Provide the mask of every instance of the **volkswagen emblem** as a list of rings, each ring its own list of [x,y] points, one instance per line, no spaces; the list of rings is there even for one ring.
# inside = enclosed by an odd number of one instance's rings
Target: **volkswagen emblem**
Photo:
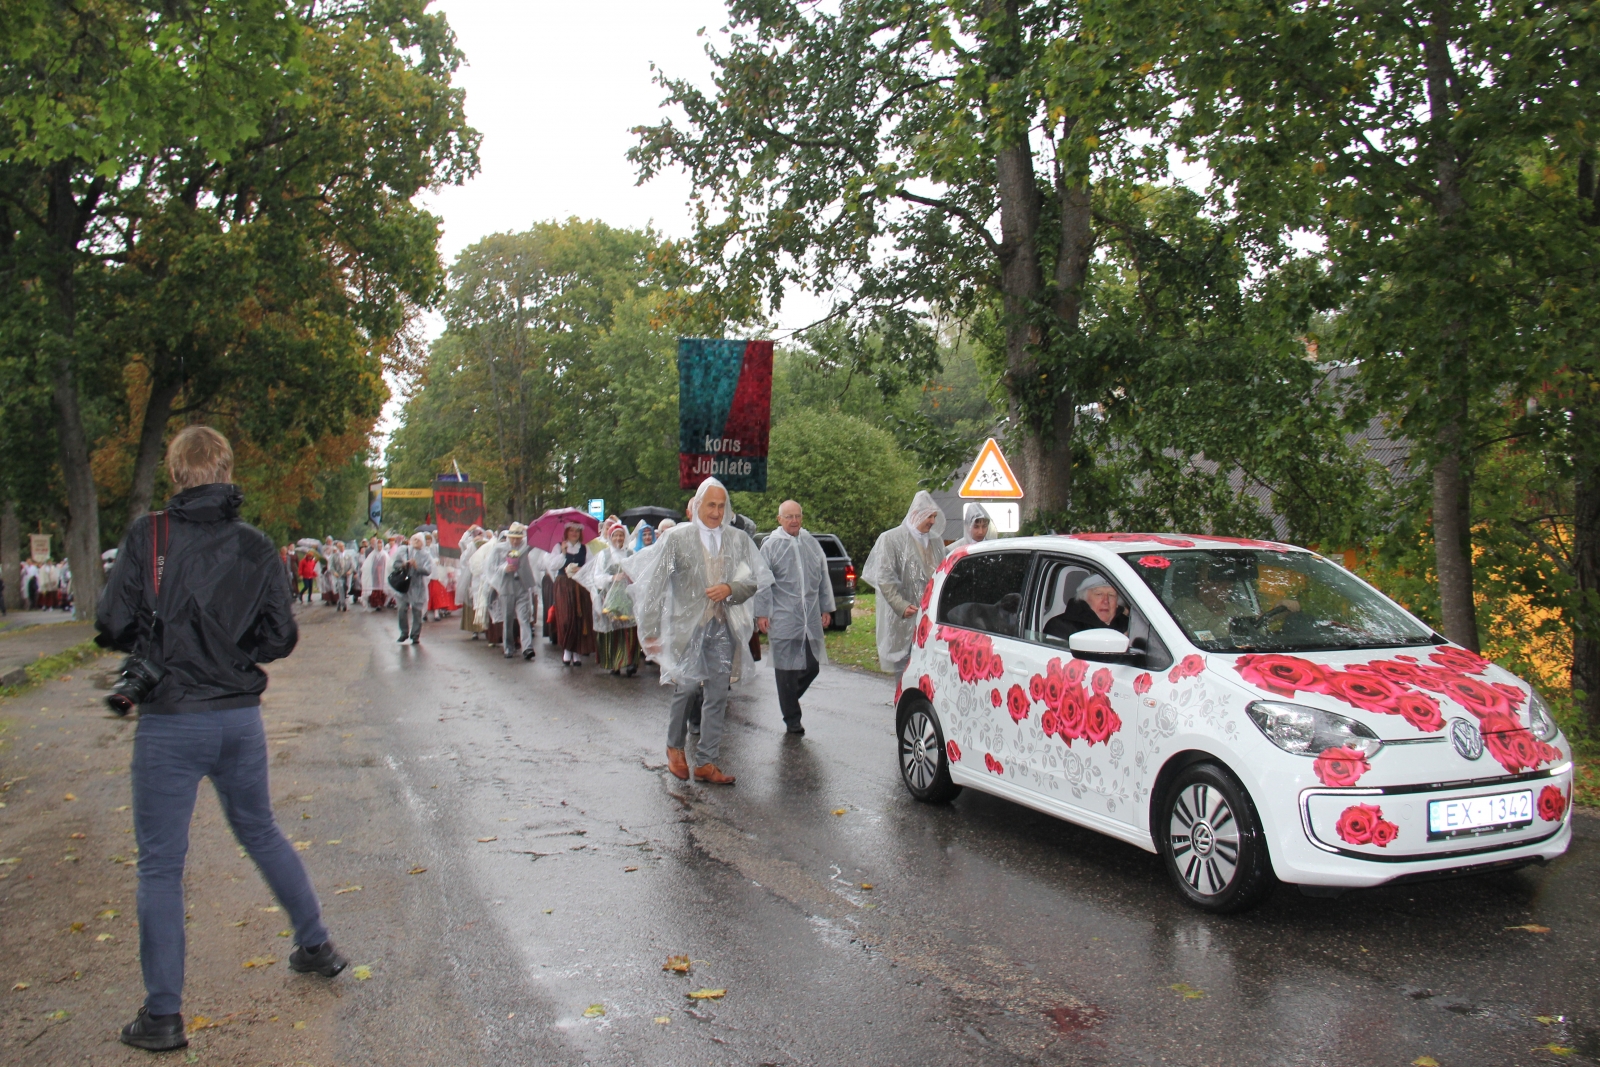
[[[1476,724],[1466,718],[1456,717],[1450,721],[1450,739],[1455,750],[1463,759],[1476,760],[1480,758],[1485,750],[1482,736]]]

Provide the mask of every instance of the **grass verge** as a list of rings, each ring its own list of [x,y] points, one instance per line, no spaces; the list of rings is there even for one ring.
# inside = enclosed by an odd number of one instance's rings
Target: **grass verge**
[[[825,636],[826,648],[830,662],[880,674],[876,642],[875,611],[875,595],[857,595],[852,612],[852,624],[844,631],[828,631]]]
[[[106,650],[89,640],[47,657],[42,658],[26,666],[27,680],[17,685],[0,687],[0,701],[14,697],[44,682],[57,677],[80,664],[108,654]]]

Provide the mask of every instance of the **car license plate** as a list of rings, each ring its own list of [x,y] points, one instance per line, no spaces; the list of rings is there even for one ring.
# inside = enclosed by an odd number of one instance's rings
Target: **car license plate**
[[[1533,817],[1531,789],[1501,794],[1433,801],[1428,806],[1430,839],[1473,835],[1487,832],[1512,829],[1531,824]]]

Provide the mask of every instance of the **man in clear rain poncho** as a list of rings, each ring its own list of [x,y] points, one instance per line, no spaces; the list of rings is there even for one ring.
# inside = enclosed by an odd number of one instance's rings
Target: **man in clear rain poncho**
[[[511,658],[513,654],[511,623],[514,618],[519,630],[522,656],[525,661],[535,658],[536,622],[538,615],[539,583],[544,573],[547,553],[526,543],[526,525],[513,522],[508,529],[504,551],[495,553],[489,561],[495,568],[487,577],[494,582],[502,608],[505,625],[502,644],[505,658]]]
[[[962,521],[964,536],[947,547],[947,553],[985,540],[992,536],[991,531],[992,524],[987,510],[980,503],[970,502],[964,506]]]
[[[880,534],[861,571],[861,577],[876,590],[877,645],[881,670],[898,674],[903,671],[909,659],[915,632],[916,616],[924,590],[946,552],[942,538],[945,519],[942,511],[927,491],[918,490],[901,525]]]
[[[747,648],[755,622],[749,602],[772,583],[772,575],[750,536],[723,525],[729,509],[727,491],[717,479],[708,479],[700,485],[688,509],[692,521],[671,529],[650,551],[629,558],[622,568],[635,584],[634,599],[641,645],[660,662],[662,683],[674,685],[667,741],[668,766],[674,776],[687,781],[690,773],[685,751],[689,710],[703,686],[704,696],[695,780],[732,785],[735,776],[724,774],[717,765],[730,684],[749,674],[754,665]]]
[[[773,575],[773,584],[754,599],[751,606],[761,630],[769,635],[769,653],[775,671],[779,701],[788,734],[804,735],[800,699],[820,672],[820,664],[827,661],[823,634],[836,607],[825,553],[819,543],[803,526],[803,512],[800,503],[786,499],[778,509],[779,526],[762,542],[761,553]]]
[[[433,563],[431,555],[427,552],[423,536],[419,533],[412,536],[408,544],[400,546],[391,557],[389,563],[390,590],[395,597],[399,611],[400,642],[420,643],[421,628],[428,601],[428,582],[432,572]],[[406,575],[406,590],[402,592],[394,588],[395,576]]]

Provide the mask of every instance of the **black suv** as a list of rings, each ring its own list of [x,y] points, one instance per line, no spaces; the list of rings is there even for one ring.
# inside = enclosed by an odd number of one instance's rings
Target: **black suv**
[[[829,629],[841,631],[848,629],[851,623],[856,591],[857,572],[849,555],[838,536],[826,533],[812,533],[825,553],[836,604]],[[764,531],[755,535],[756,545],[762,544],[771,531]]]

